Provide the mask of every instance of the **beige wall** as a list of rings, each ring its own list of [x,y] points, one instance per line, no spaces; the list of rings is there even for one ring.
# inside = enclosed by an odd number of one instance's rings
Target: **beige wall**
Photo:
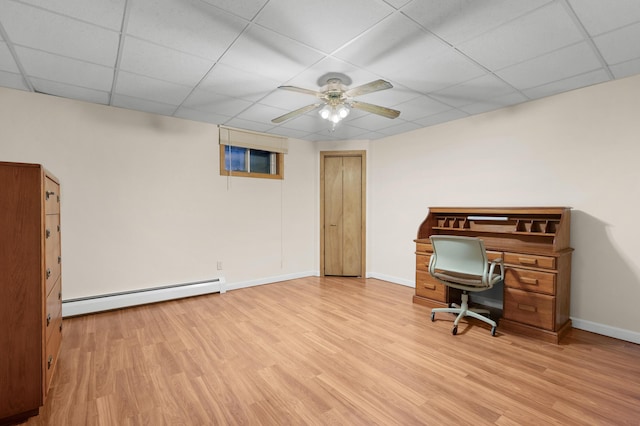
[[[430,206],[572,206],[571,244],[575,249],[573,260],[571,315],[578,327],[638,338],[640,331],[637,304],[640,299],[640,227],[637,219],[640,201],[640,75],[587,88],[505,109],[371,142],[370,159],[371,226],[373,243],[371,249],[373,275],[406,284],[414,282],[414,240],[419,226]]]
[[[309,142],[293,141],[285,160],[285,181],[220,177],[217,128],[213,125],[0,88],[0,161],[42,163],[62,181],[62,202],[63,299],[67,299],[204,280],[224,276],[230,288],[313,273],[317,268],[317,238],[313,231],[315,206],[314,185],[315,146]],[[223,261],[223,271],[217,271],[217,261]]]

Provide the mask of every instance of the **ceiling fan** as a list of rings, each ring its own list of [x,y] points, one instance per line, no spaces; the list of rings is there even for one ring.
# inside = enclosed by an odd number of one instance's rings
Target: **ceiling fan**
[[[325,85],[320,92],[294,86],[280,86],[277,88],[297,92],[314,96],[321,101],[290,112],[271,120],[274,123],[278,124],[318,108],[322,108],[319,112],[322,118],[332,121],[334,129],[336,124],[348,115],[351,108],[359,109],[371,113],[383,116],[392,119],[396,118],[400,115],[400,111],[368,103],[353,100],[354,97],[378,91],[393,88],[392,84],[386,81],[381,79],[370,82],[366,84],[349,89],[344,85],[341,78],[333,77],[327,80]]]

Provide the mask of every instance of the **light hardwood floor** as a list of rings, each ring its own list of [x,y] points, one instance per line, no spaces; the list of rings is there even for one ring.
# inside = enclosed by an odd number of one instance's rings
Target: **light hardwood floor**
[[[411,303],[413,289],[372,279],[313,277],[217,294],[66,319],[60,359],[47,402],[40,415],[29,420],[27,425],[282,425],[286,424],[399,425],[477,424],[482,425],[640,425],[640,346],[573,329],[559,346],[499,332],[492,338],[488,329],[476,324],[461,324],[457,337],[450,334],[452,316],[442,315],[432,324],[428,308]]]

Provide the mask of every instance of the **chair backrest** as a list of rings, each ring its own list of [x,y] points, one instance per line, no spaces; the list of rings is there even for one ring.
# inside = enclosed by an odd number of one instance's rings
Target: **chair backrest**
[[[440,270],[457,274],[472,275],[481,279],[487,276],[489,266],[485,248],[482,240],[478,238],[446,235],[434,235],[430,237],[434,252],[433,256],[434,258],[433,269]]]

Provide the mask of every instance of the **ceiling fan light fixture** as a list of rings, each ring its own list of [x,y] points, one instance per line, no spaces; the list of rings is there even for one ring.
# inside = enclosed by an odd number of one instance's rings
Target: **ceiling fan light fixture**
[[[331,108],[329,105],[325,105],[319,112],[319,115],[324,119],[330,119],[331,111],[332,113]]]
[[[348,107],[343,104],[344,105],[340,105],[337,109],[337,112],[341,120],[345,118],[349,115],[350,111]]]

